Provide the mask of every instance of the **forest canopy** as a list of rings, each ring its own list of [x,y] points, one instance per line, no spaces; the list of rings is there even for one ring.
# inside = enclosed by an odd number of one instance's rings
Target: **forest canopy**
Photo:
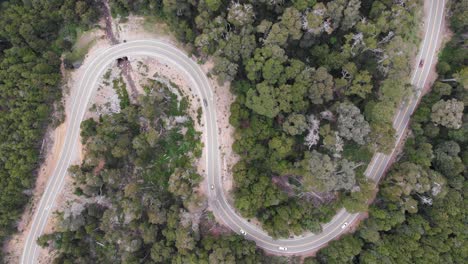
[[[233,148],[241,160],[233,167],[235,205],[245,218],[258,218],[265,230],[275,237],[286,237],[306,231],[316,232],[343,206],[350,212],[366,211],[375,185],[364,177],[365,168],[374,152],[389,153],[394,145],[393,117],[400,104],[413,92],[409,82],[411,60],[417,51],[422,0],[362,0],[246,0],[238,1],[216,0],[110,0],[112,16],[123,18],[131,13],[157,17],[167,23],[178,39],[188,44],[199,58],[213,58],[215,65],[212,71],[221,83],[229,82],[236,99],[231,108],[230,122],[236,129]],[[199,231],[187,214],[201,202],[193,192],[201,177],[193,170],[191,162],[201,150],[196,133],[188,123],[156,136],[153,116],[145,116],[147,108],[155,107],[155,98],[148,94],[136,105],[129,105],[120,113],[83,123],[82,135],[91,155],[86,162],[70,170],[76,181],[76,195],[91,199],[76,216],[62,212],[60,232],[43,236],[38,243],[58,249],[57,262],[151,261],[156,262],[217,262],[276,263],[256,249],[254,244],[232,235],[217,236]],[[384,180],[375,202],[369,209],[369,216],[356,233],[333,242],[305,263],[373,263],[377,262],[460,263],[467,259],[466,204],[467,125],[465,112],[467,79],[465,34],[467,30],[466,0],[450,1],[450,20],[454,35],[441,53],[437,69],[440,76],[413,116],[410,135],[401,158]],[[33,188],[44,132],[54,105],[60,98],[60,55],[72,47],[77,28],[89,28],[99,15],[100,0],[7,1],[0,2],[0,110],[0,156],[0,240],[11,233]],[[173,164],[169,167],[156,153],[172,153]],[[102,189],[108,199],[106,206],[95,202]],[[203,212],[203,224],[214,224],[211,214]],[[105,165],[101,171],[93,171],[102,159]],[[144,125],[135,121],[140,117],[149,122]],[[114,127],[120,130],[115,138],[111,132]],[[182,126],[188,129],[184,135],[177,129]]]
[[[32,193],[39,164],[41,160],[40,153],[47,125],[53,121],[51,114],[54,107],[61,97],[60,55],[70,49],[76,34],[76,28],[85,29],[93,25],[99,15],[99,2],[92,0],[75,1],[71,0],[38,0],[36,1],[0,1],[0,184],[0,243],[15,230],[16,223]]]
[[[72,166],[69,170],[73,178],[76,197],[70,207],[58,213],[59,223],[57,232],[44,235],[37,240],[41,246],[49,246],[58,252],[53,263],[225,263],[263,263],[264,257],[256,247],[254,242],[246,240],[242,236],[234,235],[217,225],[212,214],[206,210],[206,199],[196,191],[202,178],[196,171],[196,162],[200,158],[202,149],[199,132],[195,131],[193,121],[187,116],[187,110],[170,91],[164,83],[152,82],[146,93],[138,98],[138,104],[131,104],[120,112],[100,116],[98,121],[89,119],[82,123],[82,139],[87,151],[86,156],[80,166]]]
[[[212,56],[216,62],[213,71],[221,81],[232,81],[232,90],[237,98],[231,108],[231,122],[236,128],[236,141],[232,147],[242,158],[234,168],[235,190],[235,204],[244,216],[258,218],[269,233],[277,237],[301,233],[306,230],[319,231],[321,223],[328,221],[338,208],[344,205],[349,209],[365,209],[364,199],[352,199],[357,196],[368,197],[370,193],[366,187],[373,184],[365,179],[363,171],[374,151],[387,152],[393,147],[394,141],[391,119],[395,110],[412,88],[407,85],[411,58],[416,50],[420,0],[411,0],[396,5],[391,1],[336,0],[332,1],[206,1],[166,0],[162,1],[142,0],[135,1],[110,0],[112,15],[124,17],[131,12],[158,17],[166,21],[179,39],[190,44],[200,57]],[[9,56],[6,62],[20,65],[20,61],[9,59],[21,57],[28,64],[33,55],[43,59],[34,66],[27,66],[43,76],[29,76],[29,80],[44,83],[31,85],[46,87],[35,92],[44,97],[25,96],[38,105],[25,107],[21,118],[12,117],[11,122],[23,121],[28,127],[36,121],[42,132],[49,115],[51,102],[60,97],[59,82],[59,55],[71,46],[73,27],[91,25],[97,14],[94,1],[57,1],[26,2],[22,4],[2,3],[2,10],[5,27],[0,34],[2,41],[2,56]],[[21,177],[9,177],[14,184],[4,185],[5,194],[18,197],[19,204],[24,204],[28,198],[21,191],[33,187],[32,173],[37,166],[42,133],[28,133],[32,138],[24,155],[16,149],[26,141],[25,135],[2,141],[11,146],[4,149],[15,162],[15,167],[5,162],[5,175],[17,174]],[[309,170],[317,162],[321,163],[322,175]],[[8,205],[16,214],[10,219],[16,219],[22,207]],[[22,75],[12,73],[6,80],[14,80]],[[288,225],[280,225],[281,217],[289,219]],[[4,85],[19,85],[23,81],[17,80]],[[36,12],[41,20],[32,23]],[[7,71],[20,70],[6,65]],[[15,133],[6,132],[5,136],[12,137]],[[294,215],[298,208],[304,208]]]
[[[468,8],[466,0],[452,1],[449,7],[451,18],[451,25],[454,35],[442,51],[437,67],[439,77],[433,85],[430,93],[424,96],[411,121],[411,133],[406,143],[401,159],[394,165],[383,181],[376,199],[369,211],[369,218],[363,222],[355,234],[349,234],[339,240],[331,242],[329,246],[319,251],[316,258],[305,259],[305,263],[464,263],[468,257],[468,239],[466,230],[467,208],[467,176],[468,152],[467,148],[468,132],[467,115],[464,109],[468,98],[467,67],[466,62],[453,63],[460,58],[448,56],[448,54],[467,54],[466,48],[462,40],[468,26],[466,15]],[[444,108],[446,122],[440,122],[439,118],[433,119],[434,114],[440,116],[440,102],[453,102],[462,106]]]
[[[329,221],[339,207],[345,206],[350,211],[366,210],[366,201],[372,194],[372,183],[362,174],[373,153],[378,152],[389,153],[394,145],[393,117],[399,105],[413,92],[408,80],[412,60],[417,50],[422,0],[398,1],[372,1],[350,0],[316,1],[203,1],[197,2],[180,0],[142,1],[112,0],[111,5],[115,18],[124,17],[130,13],[158,16],[168,23],[179,39],[188,43],[201,58],[212,57],[215,63],[213,70],[220,82],[231,82],[231,90],[237,97],[231,108],[230,122],[236,129],[233,149],[241,158],[233,168],[235,187],[234,193],[235,205],[244,217],[258,219],[273,237],[286,237],[306,231],[319,232],[323,223]]]

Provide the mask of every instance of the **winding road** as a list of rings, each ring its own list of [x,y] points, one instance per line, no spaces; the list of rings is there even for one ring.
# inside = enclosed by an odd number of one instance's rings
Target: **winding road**
[[[246,233],[246,238],[255,241],[259,247],[271,252],[284,254],[297,254],[314,251],[347,230],[340,228],[346,222],[351,223],[358,218],[359,214],[351,214],[342,209],[337,214],[331,221],[323,226],[323,232],[319,234],[309,234],[296,238],[275,240],[262,230],[247,221],[237,214],[228,202],[222,188],[222,177],[215,108],[211,84],[197,63],[188,57],[184,52],[165,42],[156,40],[135,40],[113,46],[103,51],[96,57],[81,67],[86,67],[84,74],[80,77],[79,86],[73,97],[71,112],[67,126],[67,133],[59,159],[36,209],[31,228],[27,236],[20,263],[36,263],[39,251],[36,240],[43,232],[55,201],[63,188],[65,175],[71,162],[76,156],[80,130],[80,124],[87,109],[88,103],[98,86],[101,77],[108,66],[118,58],[125,56],[139,57],[144,56],[156,58],[169,64],[176,68],[188,78],[196,95],[208,102],[206,107],[203,103],[205,129],[207,182],[209,186],[214,185],[214,189],[208,188],[209,203],[215,215],[233,230],[238,233],[243,229]],[[425,34],[417,59],[417,64],[412,76],[411,82],[418,91],[425,85],[432,63],[435,59],[437,46],[441,39],[441,26],[443,21],[445,0],[428,0],[431,7],[425,25]],[[397,146],[402,139],[410,118],[420,98],[420,92],[416,92],[415,96],[399,110],[394,119],[394,126],[397,132]],[[376,153],[366,171],[366,176],[376,182],[380,180],[389,164],[396,149],[389,155]],[[418,66],[420,60],[426,61],[422,67]]]

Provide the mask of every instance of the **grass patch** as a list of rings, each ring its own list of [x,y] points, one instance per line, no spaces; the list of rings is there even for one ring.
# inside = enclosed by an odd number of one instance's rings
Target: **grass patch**
[[[85,56],[88,52],[91,47],[95,44],[96,40],[94,38],[93,40],[89,42],[83,46],[79,48],[73,48],[72,52],[69,53],[65,55],[68,60],[74,63],[75,62],[82,62]]]
[[[201,124],[201,119],[203,111],[202,112],[202,107],[199,107],[197,110],[197,121],[200,126]]]
[[[110,69],[108,69],[104,75],[104,77],[103,75],[104,80],[109,80],[111,75],[112,70]]]
[[[96,43],[97,39],[90,35],[93,31],[81,31],[80,29],[76,29],[77,31],[77,38],[76,42],[71,51],[72,52],[67,52],[65,55],[65,60],[70,64],[78,63],[82,62],[92,46]]]
[[[127,91],[125,82],[123,80],[122,76],[119,77],[121,78],[113,80],[113,88],[116,92],[118,96],[120,103],[120,108],[123,109],[124,109],[130,105],[130,103],[129,96]]]
[[[343,157],[349,160],[356,162],[362,162],[366,164],[369,163],[372,158],[373,154],[370,150],[369,152],[369,147],[365,145],[361,146],[355,143],[350,142],[347,144],[345,144],[343,151]]]
[[[164,20],[159,17],[155,16],[145,16],[142,25],[144,30],[150,32],[154,33],[167,34],[165,35],[170,34],[169,28],[167,26],[164,21]]]

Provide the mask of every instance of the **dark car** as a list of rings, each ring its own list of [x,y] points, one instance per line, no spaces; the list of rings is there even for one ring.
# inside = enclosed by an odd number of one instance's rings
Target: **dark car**
[[[424,63],[424,60],[420,60],[419,65],[420,68],[423,67]]]

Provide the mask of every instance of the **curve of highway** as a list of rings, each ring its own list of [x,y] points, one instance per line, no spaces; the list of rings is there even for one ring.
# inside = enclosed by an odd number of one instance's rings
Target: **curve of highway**
[[[358,214],[351,214],[342,209],[337,214],[331,221],[323,226],[323,232],[319,234],[309,234],[296,238],[275,240],[263,231],[239,216],[227,201],[222,188],[220,155],[218,145],[218,139],[215,107],[211,85],[204,73],[196,63],[181,51],[173,46],[164,42],[156,40],[138,40],[116,45],[102,52],[87,65],[84,74],[80,77],[78,89],[73,97],[71,112],[67,126],[67,132],[59,160],[40,200],[35,213],[30,231],[27,236],[20,263],[35,263],[39,252],[36,240],[44,230],[53,205],[64,184],[64,178],[71,161],[75,158],[81,123],[91,97],[98,86],[99,80],[108,66],[118,58],[125,56],[148,56],[162,60],[178,69],[187,77],[199,98],[207,100],[207,106],[202,105],[204,111],[206,150],[206,165],[208,186],[214,185],[214,189],[208,188],[209,201],[215,215],[237,233],[244,229],[247,238],[255,241],[259,247],[271,252],[286,254],[295,254],[309,252],[316,249],[345,232],[341,227],[346,222],[351,223],[357,219]],[[423,67],[416,66],[411,82],[418,90],[424,86],[436,53],[436,46],[439,41],[445,1],[430,0],[430,12],[425,27],[425,34],[420,51],[416,61],[425,60]],[[394,119],[394,126],[397,132],[397,145],[400,141],[421,94],[417,92],[415,96],[399,110]],[[375,154],[366,171],[366,176],[378,182],[384,173],[392,157],[393,151],[391,155]],[[280,250],[279,247],[286,247],[288,251]]]

